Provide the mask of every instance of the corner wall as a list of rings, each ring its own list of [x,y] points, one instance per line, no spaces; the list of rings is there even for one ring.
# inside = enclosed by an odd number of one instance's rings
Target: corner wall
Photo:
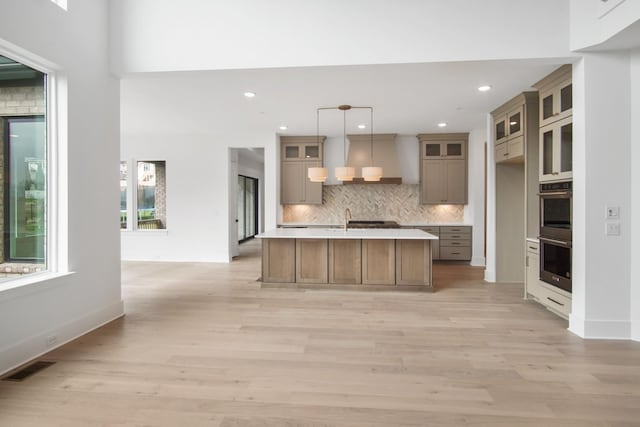
[[[0,52],[19,60],[30,60],[57,71],[55,88],[60,104],[58,134],[61,166],[59,172],[61,217],[59,221],[60,247],[57,254],[62,263],[60,270],[68,274],[0,292],[0,374],[38,356],[123,314],[120,287],[120,267],[118,205],[119,196],[118,185],[118,81],[108,73],[108,10],[106,1],[70,2],[69,12],[63,10],[50,1],[3,0],[0,21],[1,35]]]
[[[630,52],[631,117],[636,119],[631,120],[631,165],[640,165],[640,121],[636,118],[640,117],[640,48]],[[640,225],[637,220],[640,215],[640,167],[631,167],[631,210],[628,218],[636,218],[635,222],[631,223],[631,243],[630,260],[640,260]],[[640,342],[640,266],[639,262],[632,262],[631,266],[630,281],[631,288],[630,292],[631,330],[631,338]]]
[[[573,194],[573,298],[569,329],[580,336],[591,338],[630,338],[630,288],[632,215],[631,198],[631,127],[630,64],[628,51],[584,54],[583,59],[574,65],[573,74],[574,101],[573,120],[574,187]],[[607,236],[605,232],[605,212],[607,205],[620,207],[620,236]]]

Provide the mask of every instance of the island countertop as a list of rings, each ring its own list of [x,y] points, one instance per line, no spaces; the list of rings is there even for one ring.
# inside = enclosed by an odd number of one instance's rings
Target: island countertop
[[[256,236],[256,238],[271,239],[356,239],[411,240],[438,240],[437,236],[418,229],[402,229],[398,228],[388,229],[373,229],[352,228],[345,230],[341,228],[278,228],[267,231]]]

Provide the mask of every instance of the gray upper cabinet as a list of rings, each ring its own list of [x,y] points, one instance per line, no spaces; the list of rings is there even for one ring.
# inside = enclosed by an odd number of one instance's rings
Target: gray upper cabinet
[[[524,92],[510,100],[492,112],[492,116],[494,124],[494,157],[496,163],[523,163],[525,160],[525,152],[528,140],[532,138],[537,139],[537,135],[532,136],[531,132],[535,132],[538,127],[537,112],[538,114],[538,96],[536,92]]]
[[[467,155],[468,133],[452,133],[448,134],[417,134],[420,146],[420,199],[422,204],[467,204]]]
[[[322,204],[322,182],[311,182],[308,178],[308,168],[322,166],[324,136],[319,137],[313,136],[281,136],[281,204]]]
[[[568,64],[559,68],[533,86],[539,89],[540,106],[539,110],[540,124],[539,178],[540,182],[567,180],[572,179],[572,147],[573,143],[572,126],[572,66]]]

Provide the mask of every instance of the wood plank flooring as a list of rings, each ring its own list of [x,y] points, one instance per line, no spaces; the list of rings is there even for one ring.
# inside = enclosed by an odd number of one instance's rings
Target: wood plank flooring
[[[255,241],[242,245],[243,255],[230,264],[124,262],[122,274],[126,316],[43,357],[58,363],[19,383],[0,380],[0,426],[313,426],[603,426],[624,427],[640,425],[640,342],[583,340],[566,331],[566,322],[535,303],[523,300],[521,285],[482,283],[482,269],[460,265],[434,266],[435,293],[276,289],[260,288],[260,249]]]

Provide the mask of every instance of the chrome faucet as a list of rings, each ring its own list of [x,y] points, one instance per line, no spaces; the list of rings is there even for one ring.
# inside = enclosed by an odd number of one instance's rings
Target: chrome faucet
[[[350,210],[349,208],[346,208],[344,216],[344,230],[346,231],[348,227],[348,221],[353,218]]]

